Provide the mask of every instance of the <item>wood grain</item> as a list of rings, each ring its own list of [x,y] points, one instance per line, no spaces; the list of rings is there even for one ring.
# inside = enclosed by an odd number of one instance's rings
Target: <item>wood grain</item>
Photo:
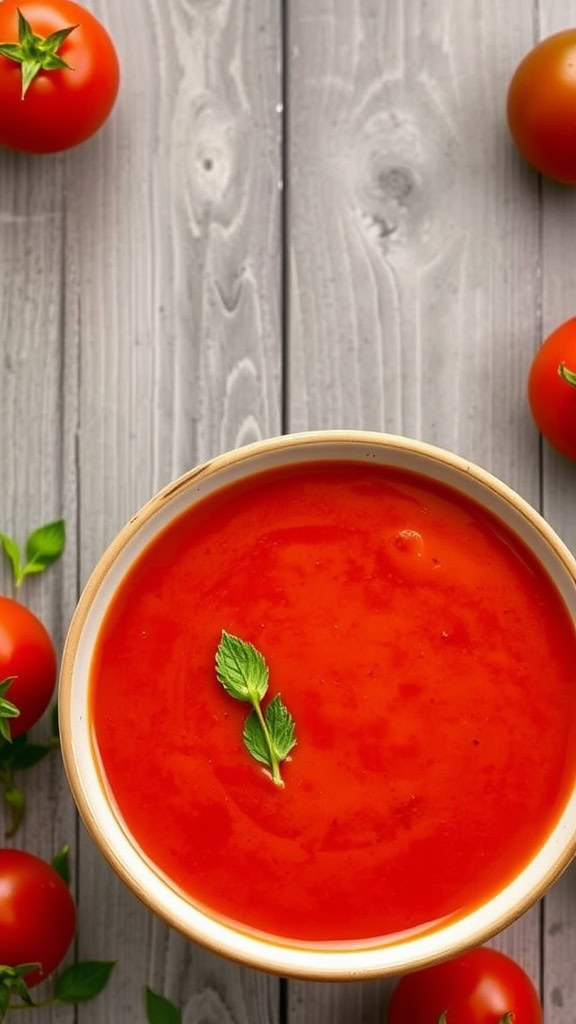
[[[524,402],[525,374],[538,339],[538,189],[533,177],[515,156],[506,134],[503,107],[510,70],[532,42],[532,14],[523,1],[480,8],[471,0],[452,0],[434,8],[425,1],[333,0],[295,0],[289,6],[289,246],[291,258],[289,364],[290,428],[355,427],[385,429],[423,438],[462,453],[491,469],[534,502],[539,498],[538,444]],[[290,1024],[343,1024],[359,1016],[365,1024],[381,1021],[385,989],[345,991],[295,984],[290,987]],[[539,980],[539,908],[498,939]]]
[[[76,409],[74,351],[65,352],[62,346],[64,213],[64,164],[61,157],[38,161],[5,152],[0,153],[0,436],[2,444],[0,495],[0,528],[23,544],[28,532],[42,523],[64,515],[70,527],[66,557],[44,576],[27,580],[18,597],[43,619],[58,649],[77,595],[75,526],[76,496],[74,481],[74,432]],[[17,779],[27,794],[28,813],[24,826],[7,845],[27,850],[48,859],[65,843],[75,844],[75,815],[57,753],[46,762]],[[0,592],[13,597],[12,580],[4,559],[0,568]],[[45,1011],[45,1021],[72,1022],[74,1010]],[[45,739],[51,729],[47,720],[37,726],[33,734]],[[23,1024],[35,1020],[27,1011],[19,1015]]]
[[[543,181],[542,240],[542,339],[565,320],[576,315],[576,191]],[[576,979],[574,969],[576,954],[576,871],[574,865],[546,897],[543,942],[544,988],[544,1018],[555,1024],[576,1024]],[[576,552],[576,466],[555,453],[543,442],[543,514],[572,550]],[[541,38],[576,24],[576,3],[572,0],[540,0],[539,34]]]

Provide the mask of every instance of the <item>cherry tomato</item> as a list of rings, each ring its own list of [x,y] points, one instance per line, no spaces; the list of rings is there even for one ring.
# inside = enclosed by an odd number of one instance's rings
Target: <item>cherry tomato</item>
[[[65,956],[74,935],[76,926],[76,912],[74,902],[66,884],[50,865],[29,853],[16,850],[0,849],[0,964],[14,967],[24,964],[40,963],[43,968],[25,977],[27,985],[36,985],[54,970]]]
[[[23,66],[19,61],[0,54],[0,144],[30,153],[56,152],[79,144],[95,133],[105,121],[113,107],[119,87],[119,64],[112,40],[100,22],[89,12],[71,0],[4,0],[0,4],[0,43],[16,44],[19,40],[19,9],[28,24],[32,33],[43,40],[57,32],[74,27],[69,35],[56,45],[54,52],[49,58],[42,56],[42,42],[38,52],[44,64],[32,80],[23,98]]]
[[[51,639],[39,619],[23,605],[9,598],[0,596],[0,682],[10,677],[15,677],[6,694],[6,698],[18,708],[21,716],[9,719],[12,738],[27,731],[40,717],[47,708],[54,690],[57,668],[56,655]]]
[[[491,949],[482,947],[457,958],[402,978],[393,993],[389,1013],[389,1024],[438,1024],[443,1013],[447,1024],[500,1024],[510,1013],[515,1024],[542,1024],[542,1012],[536,991],[531,981],[518,964],[503,954]]]
[[[511,81],[508,96],[508,120],[511,133],[521,153],[542,174],[567,184],[576,184],[576,29],[570,29],[551,36],[540,43],[520,63]]]
[[[533,416],[540,431],[555,448],[568,457],[576,459],[576,317],[559,326],[545,341],[537,353],[532,364],[528,384],[528,395]]]

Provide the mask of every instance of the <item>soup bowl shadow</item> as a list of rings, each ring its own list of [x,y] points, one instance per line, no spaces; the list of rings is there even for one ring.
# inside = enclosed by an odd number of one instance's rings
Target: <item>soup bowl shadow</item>
[[[226,957],[249,966],[285,976],[323,980],[351,980],[399,974],[427,966],[482,943],[514,921],[543,896],[576,854],[576,783],[556,825],[526,867],[508,885],[482,905],[458,919],[443,921],[423,932],[357,942],[305,943],[286,940],[244,929],[197,906],[148,859],[127,830],[107,788],[93,738],[89,704],[90,667],[97,637],[108,607],[131,566],[152,540],[186,509],[218,489],[262,471],[302,463],[330,460],[355,460],[416,472],[455,489],[500,519],[530,549],[555,586],[576,626],[576,561],[551,528],[531,506],[497,478],[464,459],[435,447],[399,436],[353,431],[329,431],[289,435],[259,442],[218,457],[190,471],[156,495],[130,521],[105,552],[86,585],[69,629],[62,661],[59,699],[62,754],[75,801],[95,844],[127,886],[156,914],[189,938]]]

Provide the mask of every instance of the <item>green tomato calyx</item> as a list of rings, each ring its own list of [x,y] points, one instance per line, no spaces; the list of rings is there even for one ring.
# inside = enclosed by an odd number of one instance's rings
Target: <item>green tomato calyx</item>
[[[79,25],[76,25],[57,31],[46,37],[40,36],[34,33],[29,23],[18,8],[18,27],[19,43],[0,43],[0,55],[21,65],[22,90],[20,98],[25,99],[27,91],[37,74],[41,71],[52,71],[65,69],[72,70],[69,65],[58,55],[58,50],[66,39]]]

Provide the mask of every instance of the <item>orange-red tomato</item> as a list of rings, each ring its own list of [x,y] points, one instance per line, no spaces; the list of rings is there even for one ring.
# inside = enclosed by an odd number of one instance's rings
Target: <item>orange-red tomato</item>
[[[392,996],[389,1013],[389,1024],[438,1024],[444,1013],[446,1024],[508,1024],[507,1014],[515,1024],[542,1024],[542,1012],[537,993],[530,979],[517,963],[498,951],[482,947],[455,959],[407,976],[401,979]]]
[[[56,968],[66,954],[75,932],[76,924],[75,906],[67,885],[50,865],[29,853],[16,850],[0,849],[0,963],[7,966],[40,963],[42,968],[24,978],[29,987],[38,984]]]
[[[36,616],[23,605],[9,598],[0,596],[0,682],[9,677],[15,677],[5,697],[19,709],[20,717],[9,719],[12,738],[27,731],[40,717],[47,708],[54,690],[57,668],[56,654],[51,640],[45,628]]]
[[[513,138],[524,157],[542,174],[567,184],[576,184],[576,29],[570,29],[551,36],[544,40],[523,59],[512,78],[508,95],[508,121]]]
[[[556,449],[568,457],[576,459],[576,318],[572,318],[556,329],[545,341],[534,358],[529,376],[528,391],[531,410],[539,430]]]
[[[0,4],[0,43],[18,43],[18,13],[19,9],[35,34],[44,37],[72,26],[76,26],[57,49],[57,55],[70,67],[53,70],[40,70],[31,83],[23,100],[21,64],[0,54],[0,144],[30,153],[43,153],[60,151],[83,142],[97,131],[108,117],[116,99],[119,85],[119,64],[112,40],[102,24],[87,10],[71,0],[4,0]]]

